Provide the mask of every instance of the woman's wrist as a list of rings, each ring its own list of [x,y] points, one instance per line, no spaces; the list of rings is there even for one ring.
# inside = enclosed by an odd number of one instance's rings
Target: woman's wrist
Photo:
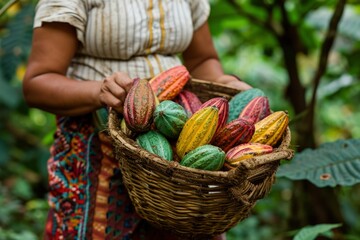
[[[102,102],[101,99],[100,95],[101,93],[102,81],[91,81],[87,82],[91,85],[91,95],[92,103],[95,105],[93,106],[95,110],[101,108],[105,106]]]

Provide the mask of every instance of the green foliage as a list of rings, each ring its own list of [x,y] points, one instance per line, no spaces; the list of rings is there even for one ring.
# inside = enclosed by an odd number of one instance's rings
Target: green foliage
[[[54,129],[54,117],[36,109],[28,109],[22,97],[21,81],[30,49],[34,8],[35,0],[20,0],[0,18],[0,205],[5,207],[0,209],[0,239],[40,239],[43,232],[47,208],[46,197],[46,184],[47,180],[46,163]],[[294,116],[292,106],[285,97],[289,81],[288,73],[283,61],[284,57],[277,39],[269,26],[273,26],[281,33],[282,11],[277,5],[281,1],[269,0],[235,0],[237,7],[228,0],[211,0],[212,10],[209,21],[215,44],[226,72],[236,74],[255,87],[261,88],[269,98],[272,110],[287,109],[292,119],[296,120],[298,116]],[[357,0],[348,0],[348,6],[339,28],[336,43],[331,53],[328,68],[319,87],[315,120],[316,128],[316,140],[320,143],[341,139],[360,138],[360,127],[358,123],[360,116],[360,80],[360,45],[359,32],[360,10]],[[297,29],[300,49],[297,56],[301,82],[310,94],[312,90],[312,78],[317,65],[318,55],[336,0],[315,1],[311,0],[287,0],[284,8],[290,21]],[[291,215],[290,203],[294,193],[291,178],[278,178],[269,195],[257,203],[251,216],[229,231],[227,239],[281,239],[288,232],[287,223]],[[299,153],[286,167],[298,161],[301,172],[292,172],[293,175],[317,172],[312,167],[328,167],[337,178],[335,184],[341,181],[347,185],[358,182],[358,158],[351,163],[339,142],[327,147],[337,149],[336,160],[324,153],[332,151],[321,148],[305,152],[303,156]],[[342,187],[338,194],[346,223],[349,227],[349,234],[360,236],[359,211],[360,185]],[[343,176],[341,171],[347,165],[355,169],[346,168],[345,172],[356,171],[352,180]],[[320,233],[322,226],[315,226],[314,229],[304,229],[305,233]],[[0,8],[5,5],[9,1],[0,1]],[[354,141],[343,140],[347,143],[354,147]],[[358,150],[354,150],[350,153],[358,156]],[[328,166],[332,161],[336,162],[335,166]],[[347,163],[338,163],[341,158]],[[297,137],[294,133],[294,146]],[[279,174],[283,171],[281,167]]]
[[[330,230],[341,226],[343,224],[317,224],[319,225],[312,226],[308,226],[303,228],[295,235],[294,240],[313,240],[318,236],[321,234],[331,233],[330,232]]]
[[[277,173],[277,177],[286,177],[295,180],[299,180],[306,179],[310,181],[318,187],[334,186],[339,185],[346,186],[350,186],[360,182],[360,151],[359,147],[360,143],[360,139],[351,139],[349,140],[341,140],[331,143],[325,143],[316,149],[307,149],[299,153],[297,153],[290,163],[281,165]]]
[[[29,109],[26,105],[22,96],[22,79],[31,45],[34,4],[30,1],[18,1],[0,17],[0,183],[0,205],[4,207],[0,208],[0,239],[12,240],[23,239],[29,240],[34,239],[41,239],[47,214],[48,206],[46,199],[47,174],[46,163],[49,156],[49,146],[54,130],[54,117],[36,109]],[[1,7],[5,5],[1,3]]]
[[[43,199],[35,199],[37,198],[30,199],[24,203],[18,199],[17,195],[8,191],[10,190],[4,186],[0,186],[0,205],[3,206],[0,210],[0,239],[13,240],[24,240],[22,239],[30,240],[34,239],[35,240],[41,238],[44,227],[44,223],[47,215],[48,207],[47,202]],[[21,195],[24,193],[21,193],[24,189],[24,185],[28,184],[30,183],[22,182],[23,186],[17,185],[13,186],[13,191],[20,193]],[[29,189],[25,190],[28,191]]]

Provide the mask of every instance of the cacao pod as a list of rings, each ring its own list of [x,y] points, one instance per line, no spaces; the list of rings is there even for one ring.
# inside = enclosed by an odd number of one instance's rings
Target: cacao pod
[[[212,106],[217,107],[219,111],[219,117],[217,127],[215,133],[224,126],[227,122],[229,111],[229,107],[228,100],[222,97],[214,97],[216,98],[212,98],[202,104],[200,108],[201,109],[205,107]]]
[[[257,143],[245,143],[236,146],[230,149],[226,154],[225,161],[225,165],[224,163],[225,168],[230,169],[237,166],[239,163],[241,161],[257,156],[270,153],[273,151],[273,147],[269,145]]]
[[[257,88],[252,88],[238,93],[231,98],[229,102],[229,113],[228,122],[238,118],[238,117],[244,108],[250,101],[256,97],[261,96],[265,96],[265,93],[261,90]]]
[[[236,119],[228,123],[216,133],[211,141],[211,144],[219,147],[225,151],[226,152],[231,148],[235,146],[240,144],[249,142],[254,134],[255,128],[254,124],[253,124],[249,122],[244,119]]]
[[[190,74],[184,65],[179,65],[162,72],[156,76],[150,79],[149,83],[155,94],[158,98],[160,102],[166,100],[171,100],[175,98],[181,91],[190,78]]]
[[[277,111],[272,113],[263,119],[256,123],[255,124],[255,131],[250,142],[266,144],[273,146],[275,146],[279,141],[282,137],[288,125],[289,119],[287,112],[283,111]]]
[[[128,128],[136,133],[144,132],[149,130],[151,126],[153,119],[153,113],[155,109],[155,101],[154,94],[147,80],[143,79],[135,79],[133,85],[130,89],[126,97],[124,105],[124,117],[126,124]]]
[[[269,102],[267,97],[263,96],[258,96],[260,97],[256,97],[247,104],[240,114],[238,118],[242,118],[254,124],[259,121],[271,114],[271,112]]]
[[[173,153],[172,148],[170,144],[166,138],[161,134],[155,131],[151,130],[149,131],[141,134],[136,138],[136,142],[144,149],[154,154],[159,156],[164,159],[169,161],[173,160]]]
[[[186,122],[180,134],[176,144],[176,150],[179,157],[182,158],[185,154],[194,149],[202,145],[208,144],[211,140],[215,132],[217,126],[218,118],[218,109],[215,107],[206,107],[199,110],[190,117]]]
[[[198,98],[196,94],[188,90],[183,89],[177,96],[174,100],[174,101],[182,106],[185,110],[188,116],[189,117],[190,117],[201,107],[202,103],[200,99]]]
[[[157,106],[154,112],[154,121],[155,125],[159,132],[160,132],[166,137],[172,139],[176,139],[179,135],[188,118],[184,108],[180,105],[170,100],[164,100]]]
[[[200,169],[214,171],[220,170],[223,166],[225,159],[225,154],[223,150],[218,147],[211,145],[207,144],[198,147],[187,153],[182,159],[180,163],[180,165],[197,169]]]

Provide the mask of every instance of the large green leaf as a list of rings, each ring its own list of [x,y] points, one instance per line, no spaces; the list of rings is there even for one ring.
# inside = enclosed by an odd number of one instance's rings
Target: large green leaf
[[[341,224],[317,224],[319,225],[312,226],[308,226],[303,228],[298,232],[294,238],[294,240],[312,240],[314,239],[320,234],[328,232],[332,229],[336,228],[341,226]]]
[[[318,149],[307,149],[300,153],[297,153],[290,163],[281,165],[277,174],[278,177],[286,177],[295,180],[301,180],[306,179],[310,181],[314,184],[319,187],[342,185],[343,186],[350,186],[360,182],[360,139],[352,139],[348,140],[339,140],[335,142],[322,144]]]

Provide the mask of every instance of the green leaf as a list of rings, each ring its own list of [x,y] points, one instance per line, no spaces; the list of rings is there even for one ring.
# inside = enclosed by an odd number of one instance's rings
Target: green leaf
[[[306,179],[310,181],[314,184],[319,187],[342,185],[343,186],[350,186],[360,182],[360,139],[352,139],[348,140],[339,140],[335,142],[322,144],[318,149],[305,149],[302,153],[297,153],[290,163],[281,165],[277,174],[278,177],[286,177],[293,180],[302,180]]]
[[[341,226],[343,224],[319,224],[317,225],[304,227],[298,232],[294,238],[294,240],[312,240],[314,239],[320,234],[328,232],[332,229],[336,228]]]

